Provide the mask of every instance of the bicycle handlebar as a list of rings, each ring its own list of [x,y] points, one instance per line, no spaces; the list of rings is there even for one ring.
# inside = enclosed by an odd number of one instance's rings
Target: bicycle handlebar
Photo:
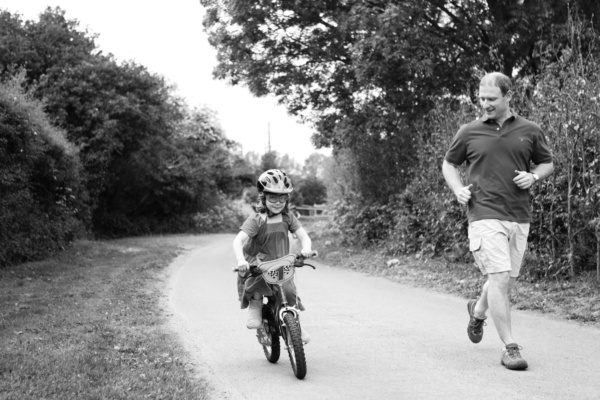
[[[313,265],[304,263],[304,259],[314,258],[318,257],[318,252],[315,250],[313,250],[310,256],[306,257],[301,254],[296,254],[294,265],[296,267],[310,266],[314,269],[316,269]],[[258,265],[250,265],[248,271],[252,273],[257,269],[258,269]],[[233,272],[239,272],[239,269],[237,267],[233,267]],[[257,274],[255,275],[261,275],[259,274],[261,273]]]

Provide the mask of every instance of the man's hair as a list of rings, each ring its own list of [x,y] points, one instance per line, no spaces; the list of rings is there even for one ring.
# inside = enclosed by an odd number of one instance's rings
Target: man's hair
[[[482,78],[480,82],[480,86],[494,86],[499,87],[503,96],[507,94],[512,88],[512,83],[511,79],[507,76],[499,72],[493,72],[487,74]]]

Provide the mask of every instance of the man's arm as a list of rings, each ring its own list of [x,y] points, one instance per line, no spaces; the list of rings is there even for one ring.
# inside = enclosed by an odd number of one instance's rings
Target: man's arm
[[[539,181],[543,180],[547,178],[552,174],[554,169],[553,162],[549,162],[551,163],[546,163],[537,165],[531,172],[537,174],[539,177]]]
[[[538,176],[540,181],[544,180],[552,174],[554,168],[552,162],[537,165],[531,172],[520,171],[516,170],[515,173],[519,174],[513,180],[518,187],[522,189],[528,189],[535,184],[536,180],[533,176],[534,173]]]
[[[470,189],[473,185],[465,186],[463,184],[460,176],[460,172],[458,168],[452,164],[444,160],[442,167],[442,172],[446,182],[449,187],[455,195],[459,203],[463,204],[467,204],[471,197]]]

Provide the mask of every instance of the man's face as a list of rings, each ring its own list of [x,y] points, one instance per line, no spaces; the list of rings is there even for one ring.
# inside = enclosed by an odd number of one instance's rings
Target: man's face
[[[481,106],[488,118],[494,120],[507,115],[508,113],[511,94],[510,90],[506,95],[503,96],[500,88],[496,86],[479,86],[479,98]]]

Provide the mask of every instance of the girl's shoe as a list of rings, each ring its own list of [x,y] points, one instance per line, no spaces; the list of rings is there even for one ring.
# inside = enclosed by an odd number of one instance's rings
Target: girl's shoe
[[[304,329],[302,329],[301,332],[301,339],[304,344],[307,344],[309,341],[310,343],[311,338],[308,332]]]
[[[262,308],[263,304],[262,300],[258,300],[252,299],[249,303],[248,312],[247,329],[257,329],[261,327],[262,323]]]

